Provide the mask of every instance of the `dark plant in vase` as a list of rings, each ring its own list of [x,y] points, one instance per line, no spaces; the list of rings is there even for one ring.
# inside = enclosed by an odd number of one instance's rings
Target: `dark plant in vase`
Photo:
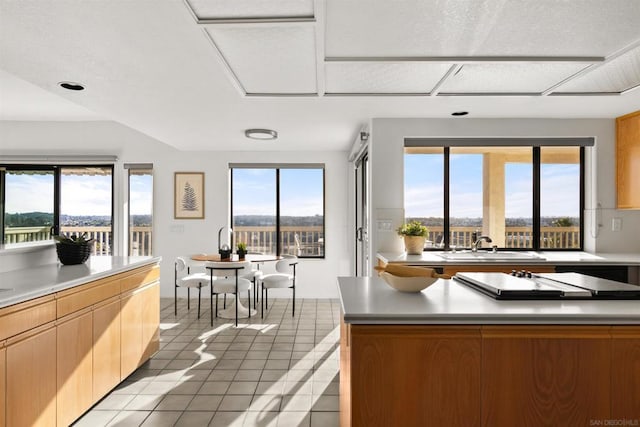
[[[237,244],[237,252],[239,259],[244,259],[247,253],[247,248],[246,243],[242,242],[241,242]]]
[[[86,232],[81,235],[71,235],[73,236],[57,235],[53,236],[53,238],[56,242],[56,249],[59,260],[64,265],[68,265],[81,264],[87,261],[90,255],[94,239],[86,239]]]

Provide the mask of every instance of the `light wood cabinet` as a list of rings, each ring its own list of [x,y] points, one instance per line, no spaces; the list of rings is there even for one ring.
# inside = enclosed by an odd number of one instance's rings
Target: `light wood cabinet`
[[[2,347],[0,349],[0,427],[5,427],[6,407],[6,395],[5,391],[6,387],[6,350],[4,347],[4,343],[2,343]]]
[[[66,426],[71,424],[88,409],[155,353],[159,348],[159,267],[154,264],[110,276],[49,295],[0,309],[0,426]]]
[[[160,289],[159,285],[152,285],[144,290],[142,294],[142,348],[143,352],[142,356],[143,360],[147,360],[159,350],[159,333],[160,307],[158,303],[152,303],[160,300]]]
[[[121,298],[121,380],[123,380],[137,369],[142,358],[142,306],[143,296],[139,290]]]
[[[6,425],[11,427],[32,426],[36,425],[49,426],[56,426],[56,329],[54,324],[48,324],[11,339],[6,348]]]
[[[120,302],[120,298],[113,298],[95,308],[93,312],[93,398],[94,402],[99,400],[117,385],[121,379],[120,355],[121,347]]]
[[[70,424],[83,413],[93,405],[93,336],[92,313],[88,308],[80,313],[76,313],[60,320],[57,327],[57,426]]]
[[[616,118],[616,172],[617,194],[617,209],[640,209],[640,162],[640,111]]]

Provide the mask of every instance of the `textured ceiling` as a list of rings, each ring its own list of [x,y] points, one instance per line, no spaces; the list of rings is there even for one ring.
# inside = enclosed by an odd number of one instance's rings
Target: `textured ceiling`
[[[449,117],[452,111],[469,110],[469,117],[615,117],[640,108],[640,47],[640,0],[442,0],[438,1],[320,0],[58,0],[0,0],[0,120],[88,120],[100,118],[118,122],[184,150],[346,150],[364,124],[374,117]],[[243,137],[246,128],[270,128],[279,131],[278,141],[269,144],[252,142]],[[68,92],[56,86],[62,80],[82,82],[88,88],[82,92]],[[34,101],[39,92],[47,102]],[[598,102],[584,102],[590,96]]]

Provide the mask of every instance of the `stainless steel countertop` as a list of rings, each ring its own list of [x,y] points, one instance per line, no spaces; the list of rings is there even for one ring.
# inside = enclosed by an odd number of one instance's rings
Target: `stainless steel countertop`
[[[535,301],[529,300],[507,301],[499,301],[452,280],[439,280],[420,293],[402,293],[391,288],[380,277],[338,277],[338,286],[345,322],[355,324],[561,324],[584,325],[640,325],[640,301],[600,300],[553,300]]]
[[[0,308],[43,296],[105,277],[161,261],[161,257],[141,256],[137,257],[93,256],[84,264],[64,266],[59,263],[42,265],[27,269],[21,269],[0,273]]]

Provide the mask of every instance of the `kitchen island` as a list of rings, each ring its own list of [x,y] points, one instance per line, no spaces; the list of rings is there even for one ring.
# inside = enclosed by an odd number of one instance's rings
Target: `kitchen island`
[[[541,301],[498,301],[452,280],[440,280],[419,294],[400,293],[390,288],[379,277],[367,278],[340,277],[338,283],[342,307],[340,361],[341,426],[437,426],[590,425],[604,425],[607,420],[629,420],[640,424],[640,306],[638,301],[549,300]]]
[[[159,257],[119,257],[101,256],[92,258],[85,264],[63,266],[58,263],[52,263],[0,273],[0,374],[0,426],[69,425],[159,350],[159,314],[160,310]]]

